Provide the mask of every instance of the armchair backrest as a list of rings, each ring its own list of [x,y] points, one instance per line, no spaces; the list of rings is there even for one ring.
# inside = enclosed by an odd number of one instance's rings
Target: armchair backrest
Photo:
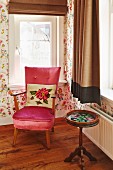
[[[59,79],[60,71],[61,67],[25,67],[25,81],[26,85],[29,84],[40,84],[51,85],[56,84],[56,88],[57,87]]]

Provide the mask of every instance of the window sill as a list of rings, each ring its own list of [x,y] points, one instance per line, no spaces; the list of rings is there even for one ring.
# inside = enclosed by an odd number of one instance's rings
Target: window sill
[[[111,89],[102,89],[101,91],[101,95],[102,99],[104,99],[109,102],[113,104],[113,90]]]
[[[25,90],[25,85],[17,84],[9,84],[8,87],[10,90]],[[59,80],[59,84],[58,82],[59,85],[66,84],[68,82],[65,80]]]

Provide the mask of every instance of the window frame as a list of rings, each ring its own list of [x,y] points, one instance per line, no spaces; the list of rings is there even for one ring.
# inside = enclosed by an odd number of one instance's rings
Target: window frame
[[[99,3],[100,19],[99,17],[100,29],[100,82],[101,96],[102,96],[109,99],[113,101],[113,50],[112,46],[113,42],[113,0],[100,0]],[[112,26],[111,23],[111,14],[112,16]],[[103,14],[102,12],[101,10],[103,10]],[[103,43],[103,47],[102,45]]]
[[[16,62],[15,55],[15,51],[17,52],[19,45],[20,47],[19,40],[19,25],[21,21],[29,21],[33,22],[37,21],[42,22],[51,22],[53,32],[52,30],[52,40],[53,42],[51,48],[52,66],[61,66],[61,72],[60,77],[61,81],[64,80],[64,66],[63,68],[64,62],[64,17],[62,16],[53,16],[31,15],[18,15],[10,14],[9,17],[10,17],[9,24],[9,86],[12,85],[24,85],[24,84],[20,82],[19,76],[17,76],[17,72],[15,75],[15,73],[14,66]],[[18,59],[17,62],[19,62]],[[16,42],[15,40],[16,38]],[[17,77],[17,80],[16,78]]]

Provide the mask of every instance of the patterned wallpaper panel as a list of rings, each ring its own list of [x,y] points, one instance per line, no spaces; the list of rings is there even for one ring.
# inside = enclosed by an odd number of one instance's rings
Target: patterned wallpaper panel
[[[9,104],[7,93],[8,76],[8,18],[7,5],[7,1],[3,0],[0,0],[0,116],[2,117],[9,116],[8,109],[9,107],[8,102]]]

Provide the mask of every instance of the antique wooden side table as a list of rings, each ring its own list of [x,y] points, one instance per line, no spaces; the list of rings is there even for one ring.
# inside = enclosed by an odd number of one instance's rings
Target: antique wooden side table
[[[96,158],[91,155],[91,153],[86,150],[84,146],[83,148],[82,130],[84,128],[92,127],[97,125],[99,122],[99,116],[94,112],[86,110],[74,110],[72,111],[68,113],[67,112],[66,119],[67,123],[74,126],[79,127],[79,146],[68,156],[70,157],[68,157],[63,161],[66,162],[71,162],[73,158],[77,155],[80,157],[81,161],[81,170],[85,170],[83,155],[83,154],[87,156],[88,157],[90,161],[96,161]]]

